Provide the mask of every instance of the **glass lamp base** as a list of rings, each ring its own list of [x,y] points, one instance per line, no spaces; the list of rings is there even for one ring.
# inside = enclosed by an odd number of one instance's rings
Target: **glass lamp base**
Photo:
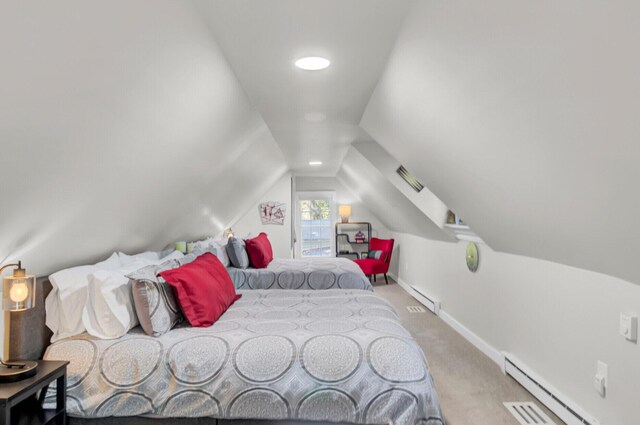
[[[35,375],[37,371],[37,362],[33,361],[19,361],[15,362],[0,364],[0,382],[13,382],[18,381],[29,378]],[[25,365],[21,367],[16,367],[17,364]]]

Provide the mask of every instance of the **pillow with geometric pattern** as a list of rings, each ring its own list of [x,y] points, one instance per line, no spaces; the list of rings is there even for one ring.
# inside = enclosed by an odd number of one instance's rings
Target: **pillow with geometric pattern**
[[[183,320],[183,316],[171,285],[157,274],[161,272],[179,267],[182,263],[175,259],[158,265],[149,265],[126,276],[130,279],[133,298],[137,317],[142,328],[146,334],[157,337],[167,332]]]
[[[370,250],[367,257],[373,259],[384,261],[386,260],[386,255],[384,255],[384,251],[380,250]]]

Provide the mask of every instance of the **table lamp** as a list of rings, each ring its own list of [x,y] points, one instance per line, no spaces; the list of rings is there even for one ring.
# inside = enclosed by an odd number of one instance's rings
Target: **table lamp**
[[[8,333],[8,317],[6,317],[10,312],[17,312],[29,309],[35,307],[36,283],[35,277],[26,274],[26,270],[22,268],[21,262],[17,262],[19,263],[6,265],[0,268],[0,273],[5,269],[9,267],[16,267],[13,271],[13,275],[4,277],[2,291],[2,308],[7,314],[5,315],[5,344],[9,344]],[[37,362],[33,361],[5,362],[4,359],[0,359],[0,382],[10,382],[22,380],[35,375],[37,367]]]
[[[344,223],[348,223],[351,213],[351,206],[349,205],[340,205],[339,208],[339,214],[341,218],[341,222]]]

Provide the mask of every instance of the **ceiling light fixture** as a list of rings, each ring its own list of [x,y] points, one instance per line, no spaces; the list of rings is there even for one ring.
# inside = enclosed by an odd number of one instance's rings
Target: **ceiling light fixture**
[[[320,57],[307,57],[296,60],[295,65],[299,68],[305,70],[313,71],[325,69],[330,65],[330,61],[328,59]]]
[[[318,166],[322,165],[322,161],[309,161],[309,165],[312,166]]]

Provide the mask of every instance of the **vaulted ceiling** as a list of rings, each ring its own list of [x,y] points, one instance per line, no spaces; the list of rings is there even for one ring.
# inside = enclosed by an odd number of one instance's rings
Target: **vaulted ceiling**
[[[640,60],[632,53],[637,45],[639,6],[611,7],[607,3],[570,1],[551,7],[549,2],[526,3],[492,0],[490,5],[460,1],[362,0],[224,0],[104,2],[61,0],[54,3],[6,1],[0,14],[0,50],[4,56],[0,87],[1,199],[10,201],[0,211],[0,259],[30,258],[44,270],[96,258],[112,248],[135,249],[162,247],[176,238],[221,232],[284,173],[338,176],[376,211],[380,199],[363,190],[371,178],[389,190],[388,200],[402,193],[364,148],[345,155],[354,142],[378,142],[395,163],[405,165],[445,205],[457,211],[493,249],[567,264],[640,282],[632,248],[637,238],[633,227],[640,204],[635,184],[639,179]],[[333,64],[323,71],[311,72],[295,68],[294,60],[308,55],[328,57]],[[415,233],[440,238],[439,228],[422,227],[413,202],[406,203]],[[311,159],[324,162],[322,167],[310,168]]]
[[[283,152],[291,169],[298,174],[335,175],[351,142],[371,140],[359,126],[361,117],[386,63],[398,31],[412,1],[406,0],[274,0],[266,1],[244,0],[204,0],[196,2],[206,19],[231,66],[248,95],[261,114]],[[304,71],[293,66],[296,59],[308,56],[328,57],[332,65],[323,71]],[[310,168],[308,161],[322,161],[323,166]]]

